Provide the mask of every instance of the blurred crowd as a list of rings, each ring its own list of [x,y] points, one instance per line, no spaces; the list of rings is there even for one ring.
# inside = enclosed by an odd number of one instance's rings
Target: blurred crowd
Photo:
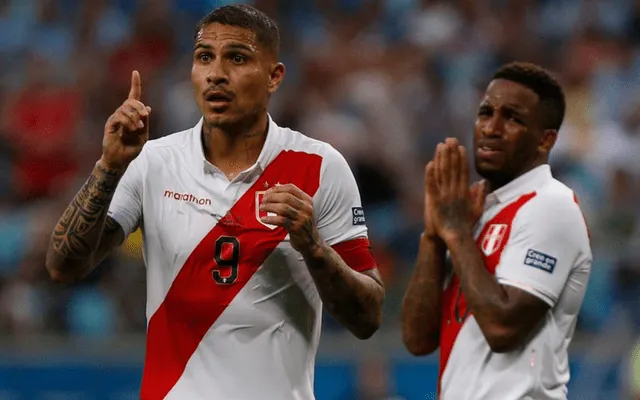
[[[568,110],[551,162],[555,175],[576,190],[591,230],[595,260],[579,327],[581,333],[598,333],[610,328],[613,317],[635,331],[640,325],[640,230],[639,225],[640,117],[640,1],[626,0],[247,0],[278,21],[282,34],[281,58],[288,70],[283,87],[273,98],[270,113],[277,122],[334,145],[346,156],[358,180],[375,253],[388,287],[385,324],[393,327],[413,262],[422,225],[423,171],[438,142],[453,135],[469,145],[478,101],[494,69],[511,60],[534,61],[554,71],[566,90]],[[145,331],[145,269],[141,259],[141,232],[134,232],[117,255],[108,259],[82,284],[67,287],[50,284],[44,268],[46,245],[55,222],[100,157],[104,122],[127,96],[132,69],[141,71],[144,103],[152,107],[151,135],[156,138],[194,126],[200,117],[193,98],[190,77],[195,22],[214,8],[233,1],[191,0],[0,0],[0,335],[55,333],[102,336]],[[325,329],[340,329],[329,318]]]

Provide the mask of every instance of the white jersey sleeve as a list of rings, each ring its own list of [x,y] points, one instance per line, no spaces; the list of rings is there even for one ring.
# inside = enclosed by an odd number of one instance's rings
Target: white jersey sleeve
[[[146,162],[143,150],[136,159],[131,162],[126,170],[117,187],[113,198],[109,208],[108,215],[121,225],[125,234],[125,238],[133,232],[139,225],[142,214],[142,201],[143,185],[145,166]]]
[[[564,288],[570,274],[580,260],[589,252],[587,227],[578,205],[569,199],[548,197],[535,199],[524,207],[514,220],[511,235],[505,248],[496,271],[496,277],[500,283],[516,287],[538,297],[552,307],[556,304]]]
[[[314,207],[318,230],[320,235],[329,245],[333,246],[339,243],[358,238],[367,238],[367,228],[358,187],[354,176],[345,158],[333,146],[327,145],[326,151],[324,152],[320,174],[320,186],[314,197]]]

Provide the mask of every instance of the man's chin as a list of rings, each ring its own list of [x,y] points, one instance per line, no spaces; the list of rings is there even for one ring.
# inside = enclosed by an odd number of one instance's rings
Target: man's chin
[[[208,112],[203,116],[206,123],[210,126],[216,128],[225,128],[234,126],[238,123],[237,119],[227,113],[223,112]]]
[[[485,162],[480,160],[475,160],[475,169],[478,174],[482,177],[486,179],[491,181],[493,179],[498,178],[504,174],[502,165],[498,165],[494,163]]]

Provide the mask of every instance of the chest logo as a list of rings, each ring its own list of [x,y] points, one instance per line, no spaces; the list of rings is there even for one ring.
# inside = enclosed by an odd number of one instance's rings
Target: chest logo
[[[261,218],[268,216],[274,216],[277,214],[260,210],[260,205],[265,195],[266,191],[257,191],[255,194],[255,216],[258,222],[267,227],[271,229],[274,229],[278,226],[267,224],[261,221]]]
[[[480,244],[480,248],[485,256],[489,256],[495,253],[501,246],[503,242],[508,226],[507,224],[491,224],[488,228]]]

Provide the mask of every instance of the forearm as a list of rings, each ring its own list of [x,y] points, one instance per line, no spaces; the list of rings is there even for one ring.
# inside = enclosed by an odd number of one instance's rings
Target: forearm
[[[332,316],[351,331],[357,338],[366,339],[373,335],[380,325],[382,316],[382,306],[384,295],[384,288],[382,284],[371,277],[355,271],[346,264],[335,250],[326,244],[322,244],[318,249],[308,254],[303,254],[304,258],[324,305]]]
[[[413,274],[403,300],[401,316],[403,341],[408,350],[415,355],[429,354],[437,349],[439,345],[439,339],[442,308],[442,293],[444,281],[445,248],[443,244],[427,238],[423,234],[421,238],[419,252]]]
[[[108,209],[119,181],[122,175],[121,171],[106,169],[99,161],[94,168],[90,176],[64,212],[54,229],[50,241],[46,259],[46,266],[52,278],[59,281],[72,281],[82,277],[88,273],[93,266],[93,259],[104,231]]]
[[[507,293],[490,272],[485,268],[483,259],[473,236],[469,233],[457,235],[447,240],[447,246],[449,250],[454,270],[459,280],[469,308],[473,313],[476,320],[485,334],[505,322],[508,317],[508,300]]]

